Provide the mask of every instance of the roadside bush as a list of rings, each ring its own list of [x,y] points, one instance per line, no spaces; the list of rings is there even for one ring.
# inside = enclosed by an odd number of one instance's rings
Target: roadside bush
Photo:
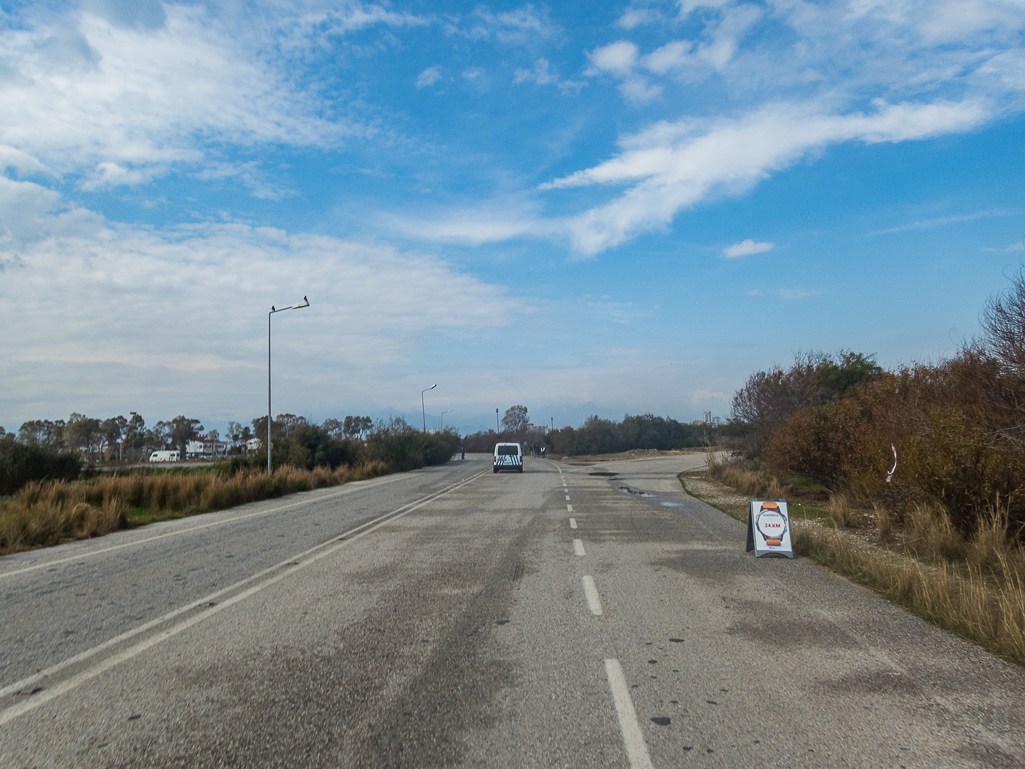
[[[27,445],[10,440],[0,440],[0,494],[5,495],[13,494],[30,482],[48,480],[70,480],[78,477],[81,472],[81,460],[75,455],[68,453],[59,453],[42,446]]]
[[[368,460],[382,462],[391,466],[400,471],[406,471],[430,465],[442,464],[450,459],[456,452],[460,444],[459,435],[453,430],[446,430],[442,432],[428,433],[415,429],[403,420],[397,419],[386,425],[381,425],[367,437],[364,448],[365,455]]]
[[[884,428],[887,384],[881,383],[857,388],[848,396],[823,406],[806,407],[795,413],[770,437],[764,453],[766,461],[772,472],[783,476],[794,475],[814,479],[830,489],[850,491],[859,498],[883,495],[892,490],[886,488],[885,478],[892,456]]]
[[[847,351],[841,351],[835,356],[814,352],[799,354],[787,369],[777,366],[751,375],[744,386],[733,396],[732,409],[734,419],[745,424],[747,428],[735,441],[735,448],[749,458],[761,457],[774,436],[792,417],[803,409],[822,406],[842,397],[854,388],[873,382],[884,373],[871,356]]]
[[[980,353],[978,347],[966,347],[957,356],[940,364],[905,367],[849,389],[844,396],[825,404],[801,407],[775,428],[760,453],[774,475],[810,477],[834,491],[845,491],[857,503],[885,505],[900,522],[921,504],[947,509],[954,529],[969,537],[998,499],[1004,507],[1010,531],[1018,535],[1025,524],[1025,452],[1019,408],[1011,405],[1025,402],[1025,390],[993,360]],[[891,443],[898,447],[899,467],[891,483],[885,481],[892,462]]]

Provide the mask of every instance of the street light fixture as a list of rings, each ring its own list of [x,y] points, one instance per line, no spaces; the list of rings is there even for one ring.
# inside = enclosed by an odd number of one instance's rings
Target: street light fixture
[[[268,474],[272,474],[272,443],[271,439],[272,423],[271,390],[271,316],[275,313],[284,311],[304,308],[311,305],[305,295],[302,302],[278,309],[273,305],[268,314],[268,406],[267,429],[267,468]]]
[[[422,400],[423,431],[426,432],[425,408],[424,403],[424,392],[435,389],[438,386],[435,382],[431,387],[423,389],[421,394]]]
[[[500,409],[496,408],[496,437],[500,434],[499,427],[499,410]]]
[[[444,429],[443,422],[444,416],[446,413],[450,413],[453,411],[451,410],[446,410],[442,412],[441,417],[441,430],[443,433]]]

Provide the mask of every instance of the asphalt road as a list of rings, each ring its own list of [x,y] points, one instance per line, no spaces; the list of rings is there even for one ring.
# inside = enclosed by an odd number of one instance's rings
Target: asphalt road
[[[437,766],[540,767],[810,766],[1017,767],[1025,765],[1025,673],[803,560],[757,559],[744,551],[744,526],[684,494],[675,474],[704,460],[691,455],[578,467],[527,458],[524,474],[491,474],[489,457],[477,455],[436,468],[296,496],[0,560],[0,767],[433,767]]]

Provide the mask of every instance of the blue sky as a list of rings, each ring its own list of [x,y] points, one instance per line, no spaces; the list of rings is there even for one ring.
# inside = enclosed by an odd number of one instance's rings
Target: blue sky
[[[727,417],[732,395],[752,372],[810,350],[866,352],[885,366],[941,359],[979,331],[979,313],[1022,261],[1025,232],[1025,3],[1020,0],[600,3],[566,6],[507,3],[173,2],[96,0],[75,4],[0,2],[0,424],[13,431],[27,419],[142,413],[150,423],[184,413],[216,428],[266,412],[266,311],[310,297],[309,309],[274,315],[274,410],[316,418],[357,414],[419,416],[420,391],[428,386],[428,420],[471,431],[493,425],[494,411],[521,402],[538,423],[579,424],[585,416],[651,412],[689,421],[708,411]]]

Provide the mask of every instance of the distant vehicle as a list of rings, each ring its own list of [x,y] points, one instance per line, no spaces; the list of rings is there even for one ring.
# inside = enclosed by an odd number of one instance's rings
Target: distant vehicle
[[[523,466],[522,449],[518,443],[499,443],[495,445],[494,452],[493,472],[497,473],[501,470],[507,470],[523,473]]]
[[[175,462],[179,461],[179,450],[159,450],[151,453],[148,461],[152,463],[163,462]]]

